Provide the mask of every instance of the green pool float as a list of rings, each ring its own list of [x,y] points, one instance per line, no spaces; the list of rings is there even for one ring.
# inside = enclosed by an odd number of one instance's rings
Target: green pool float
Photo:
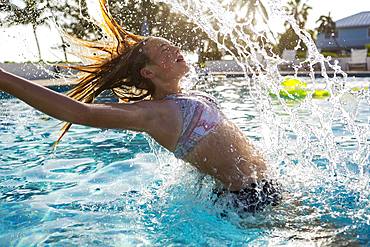
[[[324,99],[330,97],[330,93],[328,90],[320,89],[315,89],[313,92],[308,89],[307,88],[307,83],[304,82],[296,78],[291,78],[287,77],[289,78],[285,78],[281,85],[283,87],[279,92],[279,96],[284,99],[291,100],[300,100],[305,98],[308,94],[312,92],[312,98],[319,99]],[[273,97],[276,97],[276,95],[272,93],[269,94]]]
[[[351,91],[354,92],[358,92],[362,90],[369,90],[369,86],[364,86],[366,87],[355,87],[351,88]]]
[[[314,91],[312,95],[312,98],[319,99],[324,99],[328,97],[330,97],[330,92],[328,90],[322,89],[318,89],[314,90]]]

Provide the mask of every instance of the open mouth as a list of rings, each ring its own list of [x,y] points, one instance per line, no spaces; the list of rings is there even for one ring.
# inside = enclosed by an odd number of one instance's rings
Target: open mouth
[[[176,62],[185,62],[185,60],[183,56],[179,56],[178,58],[177,56]]]

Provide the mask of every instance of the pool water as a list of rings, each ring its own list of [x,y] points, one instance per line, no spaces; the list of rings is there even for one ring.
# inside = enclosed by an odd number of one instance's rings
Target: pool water
[[[0,246],[169,246],[282,246],[370,246],[370,192],[369,123],[370,109],[368,92],[355,93],[347,96],[346,112],[353,118],[359,132],[354,131],[346,125],[346,120],[335,115],[335,109],[328,100],[313,100],[312,104],[326,112],[333,120],[330,127],[315,118],[312,109],[302,109],[299,102],[290,102],[286,107],[276,99],[271,99],[271,110],[280,122],[275,124],[288,127],[276,131],[261,115],[252,99],[254,93],[244,86],[242,78],[209,82],[213,86],[198,87],[217,97],[226,115],[233,120],[266,156],[284,187],[284,199],[280,206],[266,208],[262,213],[240,215],[232,208],[228,208],[224,202],[214,203],[213,179],[199,173],[189,165],[174,158],[172,154],[162,148],[146,135],[129,131],[97,129],[74,125],[53,152],[52,145],[57,138],[60,122],[37,111],[19,100],[2,95],[0,106]],[[308,142],[304,135],[306,126],[312,126],[312,131],[317,131],[317,135]],[[319,140],[320,128],[328,127],[332,135],[322,135],[326,142]],[[297,123],[286,111],[295,112],[299,118]],[[228,212],[226,217],[220,216],[224,211]]]

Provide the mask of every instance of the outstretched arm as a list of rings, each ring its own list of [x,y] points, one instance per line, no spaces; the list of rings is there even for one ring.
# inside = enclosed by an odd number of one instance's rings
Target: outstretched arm
[[[4,91],[18,98],[37,109],[55,118],[72,123],[83,124],[84,120],[82,119],[87,109],[86,105],[76,101],[68,97],[32,82],[4,71],[0,71],[0,90]]]
[[[0,68],[0,90],[8,93],[20,99],[35,108],[57,119],[67,122],[101,128],[116,128],[146,131],[149,127],[153,114],[153,110],[149,103],[143,102],[128,105],[115,103],[111,104],[87,104],[79,102],[59,93],[53,91],[47,88],[4,71]]]

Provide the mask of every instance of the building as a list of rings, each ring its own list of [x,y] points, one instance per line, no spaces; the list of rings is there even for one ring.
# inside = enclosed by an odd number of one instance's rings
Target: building
[[[364,49],[366,45],[370,44],[370,11],[365,11],[336,21],[336,32],[334,36],[332,36],[323,33],[319,33],[317,39],[317,47],[322,51],[348,51],[352,48],[359,49]]]

